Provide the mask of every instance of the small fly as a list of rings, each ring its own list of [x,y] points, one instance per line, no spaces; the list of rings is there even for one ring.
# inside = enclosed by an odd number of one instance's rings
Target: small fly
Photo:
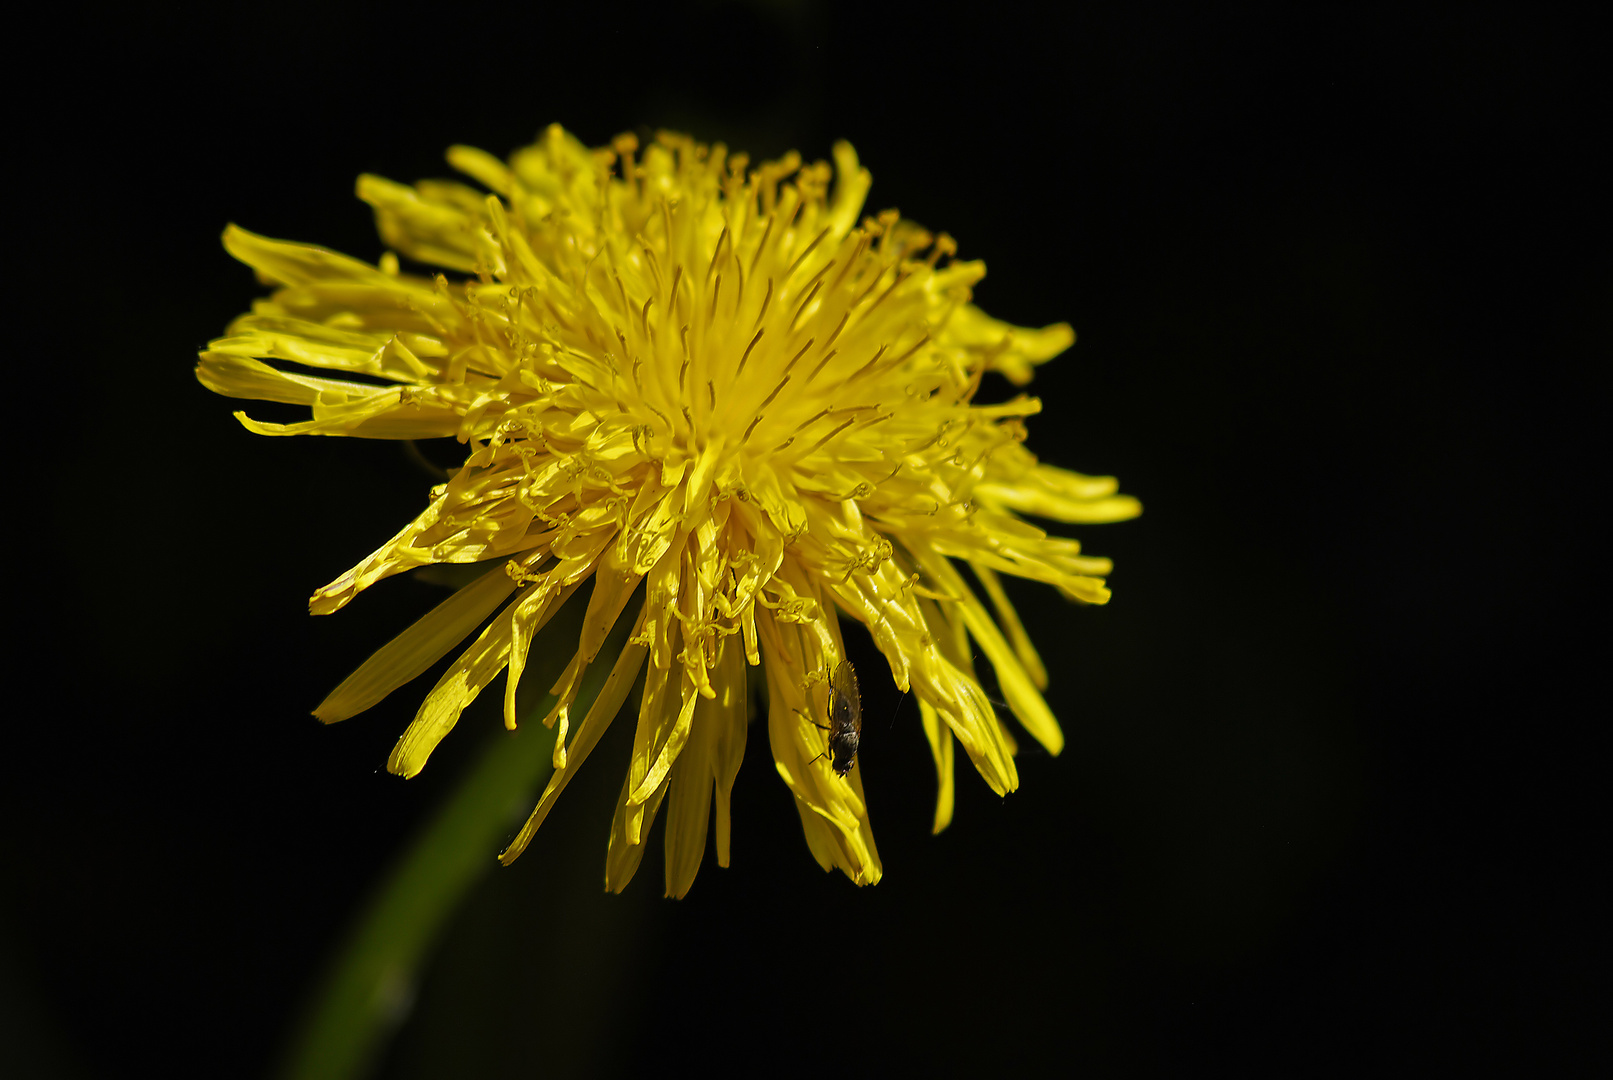
[[[828,750],[819,757],[832,756],[832,768],[837,775],[843,777],[854,765],[859,746],[862,725],[860,693],[854,668],[850,662],[842,660],[834,669],[831,677],[828,711],[829,725],[815,724],[828,733]]]

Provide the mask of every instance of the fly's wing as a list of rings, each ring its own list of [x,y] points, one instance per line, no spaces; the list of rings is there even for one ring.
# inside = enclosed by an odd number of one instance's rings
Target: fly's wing
[[[861,732],[861,706],[859,688],[854,668],[849,661],[842,661],[834,669],[831,680],[831,688],[835,701],[831,708],[831,720],[854,732]]]

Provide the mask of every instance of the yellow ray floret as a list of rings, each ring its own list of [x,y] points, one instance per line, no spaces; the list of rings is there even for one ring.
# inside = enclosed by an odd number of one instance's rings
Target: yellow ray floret
[[[376,551],[312,596],[312,612],[333,613],[383,577],[437,563],[485,563],[489,569],[381,649],[314,711],[326,723],[362,712],[472,638],[430,691],[388,762],[392,772],[414,776],[473,699],[503,672],[505,723],[517,724],[516,690],[538,633],[586,582],[587,610],[543,723],[556,727],[555,772],[532,816],[500,858],[515,859],[642,679],[633,745],[608,846],[606,886],[620,890],[638,869],[654,819],[665,809],[665,889],[686,894],[702,862],[714,818],[718,864],[730,862],[730,792],[746,747],[752,687],[765,687],[767,738],[778,774],[793,794],[813,858],[864,885],[881,877],[859,766],[839,776],[824,753],[829,673],[845,658],[839,618],[864,624],[900,689],[914,691],[940,780],[935,830],[952,818],[954,740],[994,792],[1016,788],[1015,742],[974,674],[975,648],[992,665],[1009,711],[1052,754],[1063,738],[1042,694],[1049,676],[1001,586],[1002,573],[1042,581],[1081,603],[1105,603],[1109,564],[1021,519],[1022,514],[1065,523],[1119,522],[1141,510],[1113,481],[1043,465],[1022,445],[1036,398],[979,406],[972,399],[987,371],[1019,384],[1075,340],[1066,324],[1028,330],[993,320],[970,301],[984,265],[952,259],[957,245],[889,212],[861,217],[871,178],[847,143],[835,145],[834,166],[788,157],[752,167],[746,156],[664,132],[643,150],[631,135],[591,150],[554,125],[506,162],[465,146],[449,150],[450,163],[492,193],[448,180],[405,185],[366,175],[357,184],[391,250],[377,265],[229,227],[224,246],[276,289],[199,354],[198,379],[220,395],[308,406],[309,420],[279,424],[236,414],[251,432],[401,439],[455,438],[466,460],[431,491],[428,507]],[[597,662],[611,671],[586,714],[573,714],[585,673]],[[600,657],[610,630],[626,617],[633,627],[620,651]],[[427,277],[402,272],[398,256],[455,272]],[[991,606],[983,602],[952,560],[967,562]]]

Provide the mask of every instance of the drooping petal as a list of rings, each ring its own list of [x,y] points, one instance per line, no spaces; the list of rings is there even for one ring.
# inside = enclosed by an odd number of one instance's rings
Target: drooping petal
[[[949,662],[933,646],[914,666],[914,692],[921,700],[929,703],[946,722],[981,776],[997,794],[1003,795],[1018,788],[1018,775],[1011,748],[988,700],[977,682]]]
[[[606,681],[582,722],[578,725],[568,748],[565,762],[551,777],[539,802],[519,832],[498,858],[505,865],[509,865],[524,851],[565,788],[580,769],[624,703],[647,654],[647,648],[630,640],[618,656]],[[632,634],[637,635],[643,627],[644,611],[642,607]]]
[[[241,356],[212,351],[203,351],[196,369],[198,380],[215,392],[225,396],[311,406],[322,399],[339,400],[369,396],[376,389],[371,385],[284,372],[260,361]]]
[[[708,841],[708,828],[712,803],[713,743],[717,727],[701,707],[709,702],[698,698],[688,739],[670,771],[665,830],[665,894],[672,898],[682,898],[691,886],[702,862]]]
[[[932,832],[937,835],[950,825],[953,814],[955,793],[953,737],[948,727],[941,721],[934,708],[927,701],[919,700],[922,726],[931,749],[937,771],[938,789]]]
[[[796,797],[810,848],[824,869],[839,868],[858,884],[874,884],[882,873],[861,791],[860,776],[837,777],[824,753],[827,745],[814,717],[827,717],[827,674],[843,655],[836,645],[837,628],[829,618],[806,624],[789,623],[771,614],[759,621],[769,693],[769,736],[777,772]]]
[[[314,715],[326,724],[346,719],[371,707],[395,689],[420,675],[461,641],[515,590],[515,580],[496,566],[471,583],[455,592],[365,661],[314,710]]]
[[[947,559],[923,558],[920,563],[952,594],[955,607],[970,635],[982,648],[991,662],[1008,705],[1022,725],[1053,755],[1060,754],[1064,744],[1062,732],[1040,693],[997,627],[961,576]]]
[[[703,705],[708,709],[708,721],[714,727],[712,753],[715,800],[715,842],[718,866],[730,866],[731,816],[731,793],[746,749],[749,721],[749,706],[745,657],[740,643],[731,638],[724,642],[718,663],[719,673],[712,679],[718,688],[716,699]]]
[[[388,771],[408,778],[418,774],[435,748],[455,725],[463,711],[488,683],[505,668],[510,642],[510,619],[497,616],[473,643],[444,674],[426,698],[414,719],[393,749],[388,761]]]
[[[607,891],[619,893],[629,884],[636,872],[648,845],[643,842],[656,816],[670,784],[666,779],[642,802],[630,803],[628,783],[625,779],[612,824],[607,853],[605,883]]]
[[[989,567],[979,563],[971,563],[971,568],[991,599],[999,621],[1008,634],[1016,655],[1035,687],[1040,690],[1046,690],[1048,683],[1047,672],[1016,611],[1002,586],[998,575]]]
[[[561,575],[551,572],[542,576],[510,610],[508,669],[504,705],[505,727],[513,731],[517,726],[517,692],[525,666],[531,641],[576,590],[579,583],[564,584]],[[563,738],[555,744],[561,747]],[[567,673],[575,675],[568,667]]]

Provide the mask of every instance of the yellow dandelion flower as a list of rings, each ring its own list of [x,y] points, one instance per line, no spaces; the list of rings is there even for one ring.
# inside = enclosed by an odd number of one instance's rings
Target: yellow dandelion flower
[[[1044,581],[1075,601],[1105,603],[1107,562],[1024,521],[1021,514],[1070,523],[1116,522],[1140,511],[1112,480],[1043,465],[1021,444],[1038,399],[972,403],[988,369],[1018,384],[1074,341],[1067,324],[1025,330],[992,319],[969,301],[983,264],[950,260],[957,246],[890,211],[858,220],[871,180],[846,142],[834,146],[834,167],[788,156],[750,168],[747,156],[664,132],[642,151],[630,134],[594,150],[554,125],[506,163],[467,146],[450,149],[448,162],[493,192],[441,180],[405,186],[368,174],[356,186],[394,252],[464,276],[414,277],[389,253],[375,266],[319,248],[227,229],[224,246],[277,289],[200,354],[198,379],[220,394],[311,406],[312,419],[280,425],[235,415],[256,434],[457,439],[469,452],[413,522],[311,598],[313,614],[333,613],[383,577],[440,562],[493,566],[377,652],[316,709],[325,723],[355,715],[417,676],[488,622],[431,690],[387,763],[395,774],[415,776],[470,702],[504,670],[504,722],[516,726],[516,693],[535,636],[586,580],[593,579],[576,651],[553,689],[554,773],[530,819],[500,858],[517,858],[645,672],[633,748],[610,835],[605,884],[620,891],[637,870],[654,817],[665,807],[666,893],[684,896],[700,867],[714,808],[718,864],[729,865],[729,797],[748,739],[747,667],[763,669],[771,757],[796,804],[813,858],[864,885],[882,876],[853,743],[829,746],[831,682],[845,658],[839,616],[864,624],[901,690],[913,689],[940,778],[935,830],[952,817],[954,739],[996,793],[1016,789],[1015,744],[973,672],[971,638],[992,665],[1008,709],[1053,754],[1063,737],[1041,694],[1047,674],[1002,589],[999,572]],[[586,669],[611,664],[603,689],[582,717],[572,711]],[[633,629],[619,655],[599,657],[609,630],[625,617]],[[969,564],[990,610],[952,560]]]

